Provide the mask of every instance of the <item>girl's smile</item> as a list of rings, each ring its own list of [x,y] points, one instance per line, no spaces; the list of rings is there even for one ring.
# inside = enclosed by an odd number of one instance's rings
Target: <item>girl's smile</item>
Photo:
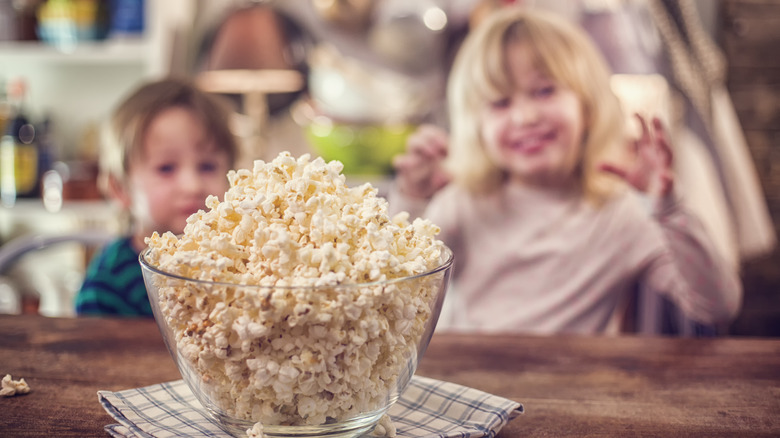
[[[555,140],[556,136],[554,132],[550,131],[546,131],[544,132],[526,133],[526,135],[509,140],[507,147],[511,151],[527,155],[533,155],[541,152]]]

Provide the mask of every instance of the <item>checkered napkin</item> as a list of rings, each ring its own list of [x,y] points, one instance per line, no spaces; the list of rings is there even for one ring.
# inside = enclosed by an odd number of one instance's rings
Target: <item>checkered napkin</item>
[[[399,437],[462,438],[493,437],[510,420],[524,411],[522,404],[468,387],[415,375],[407,389],[389,411]],[[116,437],[230,437],[204,413],[203,409],[183,380],[171,382],[117,392],[98,391],[99,400],[106,411],[120,423],[104,427],[109,434]]]

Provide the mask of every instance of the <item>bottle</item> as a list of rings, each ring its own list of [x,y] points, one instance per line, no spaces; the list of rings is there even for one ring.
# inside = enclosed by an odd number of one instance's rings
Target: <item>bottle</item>
[[[0,77],[0,135],[5,132],[6,126],[11,116],[12,110],[11,105],[8,99],[6,86],[4,78]]]
[[[53,119],[51,115],[47,113],[38,125],[37,143],[38,147],[38,161],[39,191],[45,210],[52,212],[56,212],[61,209],[63,201],[63,181],[62,174],[55,169],[58,156],[53,127]]]
[[[38,167],[38,175],[42,175],[47,171],[51,169],[53,164],[58,158],[58,147],[55,139],[54,124],[52,115],[47,112],[42,120],[38,125],[37,133]]]
[[[24,105],[26,86],[23,80],[16,80],[9,88],[9,94],[16,102],[15,111],[7,125],[0,143],[0,200],[5,207],[12,207],[18,197],[36,197],[39,185],[38,176],[38,153],[35,128],[28,118]]]

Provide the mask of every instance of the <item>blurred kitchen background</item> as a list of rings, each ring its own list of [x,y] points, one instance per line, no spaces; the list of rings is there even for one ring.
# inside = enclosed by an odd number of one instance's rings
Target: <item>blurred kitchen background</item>
[[[349,180],[372,182],[384,193],[392,180],[390,160],[403,149],[406,135],[422,122],[446,125],[444,90],[448,68],[459,42],[482,13],[514,2],[505,0],[0,0],[0,186],[0,313],[38,312],[49,316],[72,316],[71,300],[79,286],[86,261],[105,239],[119,230],[114,207],[102,197],[95,183],[101,124],[122,97],[144,81],[170,74],[193,76],[204,89],[227,96],[235,107],[234,129],[244,145],[244,165],[257,158],[270,159],[280,151],[305,152],[343,161]],[[517,3],[554,10],[584,25],[601,47],[616,73],[614,85],[629,110],[655,108],[679,133],[680,178],[693,208],[702,214],[724,253],[742,267],[745,293],[743,313],[727,330],[734,336],[780,336],[780,253],[775,244],[780,222],[780,30],[780,0],[524,0]]]

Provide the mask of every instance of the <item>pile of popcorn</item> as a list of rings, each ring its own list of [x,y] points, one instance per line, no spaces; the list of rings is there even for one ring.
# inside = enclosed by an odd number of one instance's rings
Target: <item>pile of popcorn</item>
[[[351,188],[346,185],[341,163],[303,155],[296,159],[284,151],[271,162],[255,161],[253,172],[246,169],[228,172],[230,187],[222,202],[212,195],[206,202],[208,208],[191,216],[182,236],[155,233],[147,239],[146,262],[164,272],[207,282],[197,283],[160,275],[154,278],[161,312],[174,335],[180,357],[192,367],[214,406],[233,418],[270,425],[315,425],[329,423],[386,407],[400,379],[409,379],[409,362],[414,360],[443,279],[440,274],[400,279],[424,273],[443,265],[444,245],[435,237],[439,229],[427,220],[417,219],[410,223],[405,212],[389,218],[387,203],[369,183]]]

